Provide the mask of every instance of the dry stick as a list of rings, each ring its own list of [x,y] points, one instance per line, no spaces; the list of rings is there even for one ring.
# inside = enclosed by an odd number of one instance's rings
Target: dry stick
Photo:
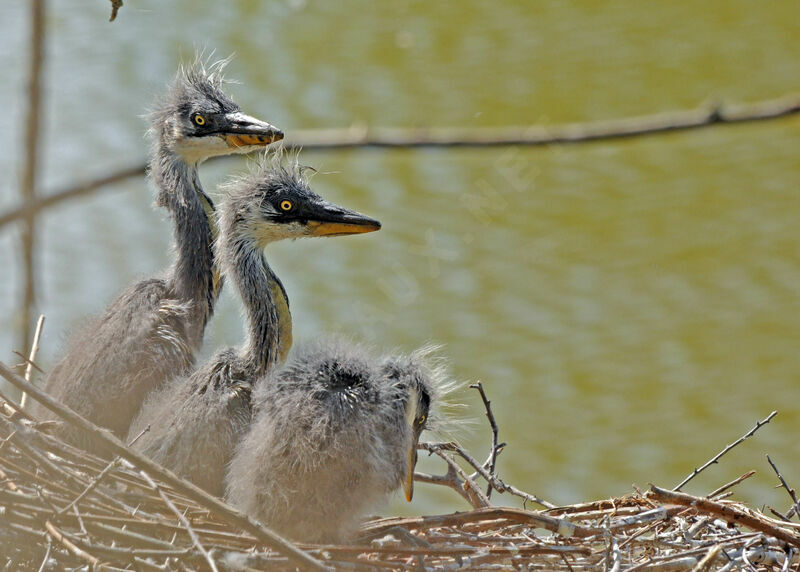
[[[48,520],[45,523],[45,527],[51,536],[67,548],[74,555],[88,562],[92,565],[92,570],[104,570],[108,568],[101,564],[99,559],[84,551],[69,540]]]
[[[111,14],[108,22],[113,22],[116,18],[119,10],[123,5],[123,0],[111,0]]]
[[[26,381],[31,382],[32,373],[39,347],[39,343],[45,318],[44,314],[41,314],[38,319],[30,352],[28,359],[24,377]],[[20,401],[20,407],[24,410],[27,400],[27,393],[23,391]]]
[[[713,464],[716,464],[721,457],[733,448],[738,445],[751,436],[762,426],[770,422],[773,417],[777,414],[777,411],[772,411],[766,418],[756,423],[756,425],[736,441],[728,445],[719,453],[700,468],[695,468],[693,472],[688,475],[684,480],[672,489],[674,491],[679,491],[685,485],[701,472]]]
[[[765,455],[769,463],[778,477],[783,487],[789,494],[794,504],[783,518],[788,520],[793,510],[795,514],[800,514],[800,503],[795,493],[794,489],[790,488],[775,464],[774,464],[769,455]]]
[[[722,549],[721,545],[718,544],[711,547],[706,555],[692,568],[691,572],[704,572],[709,569],[714,560],[716,559]]]
[[[467,452],[457,443],[453,442],[444,442],[442,443],[420,443],[419,448],[433,453],[437,450],[447,450],[455,452],[471,465],[478,473],[483,478],[492,484],[493,488],[501,493],[508,493],[521,498],[525,501],[534,502],[546,508],[551,509],[556,508],[556,505],[538,497],[522,491],[506,483],[500,479],[490,474]]]
[[[149,476],[145,471],[139,471],[139,473],[158,494],[168,507],[177,517],[186,530],[191,539],[193,544],[204,557],[209,565],[212,572],[218,572],[217,566],[208,551],[205,549],[196,533],[188,520],[175,506],[169,498],[164,492]]]
[[[66,506],[57,512],[58,516],[62,515],[72,508],[77,506],[78,503],[96,487],[100,484],[101,480],[113,469],[120,463],[121,457],[117,456],[96,476],[92,480],[81,493]],[[149,425],[144,429],[127,445],[130,447],[143,435],[150,429]]]
[[[50,537],[48,535],[47,540],[47,547],[45,555],[39,568],[37,572],[43,572],[45,569],[51,552],[52,544]]]
[[[743,481],[751,477],[756,474],[757,471],[751,470],[730,482],[720,487],[708,495],[707,494],[707,498],[712,498],[716,497],[731,488],[739,484]]]
[[[455,491],[470,504],[472,505],[472,499],[468,493],[463,489],[464,483],[458,477],[456,472],[450,464],[445,475],[430,475],[425,473],[415,472],[414,477],[415,481],[445,486],[449,487]]]
[[[25,204],[13,209],[0,216],[0,227],[30,214],[33,215],[42,210],[66,200],[89,194],[105,187],[111,186],[133,177],[144,175],[146,166],[142,164],[122,169],[117,172],[103,176],[85,183],[81,183],[52,193],[39,198],[30,204]]]
[[[498,440],[498,427],[491,409],[491,403],[488,399],[485,393],[481,382],[480,381],[470,385],[470,388],[477,389],[480,394],[482,400],[486,411],[486,416],[490,424],[492,432],[492,446],[490,455],[489,472],[494,477],[498,450],[499,449]],[[492,484],[490,481],[487,485],[486,497],[490,500],[492,489]]]
[[[800,94],[790,94],[778,99],[746,104],[688,110],[629,118],[549,127],[525,126],[494,128],[380,128],[368,129],[359,127],[327,130],[298,130],[288,139],[287,146],[313,151],[366,147],[403,148],[423,147],[544,146],[559,144],[575,144],[709,127],[721,124],[729,124],[782,118],[800,112]],[[0,215],[0,227],[13,221],[68,199],[87,194],[99,189],[145,173],[146,165],[142,162],[95,180],[50,193],[30,204],[25,204]]]
[[[435,528],[447,526],[460,526],[466,524],[500,519],[545,529],[565,537],[573,537],[584,538],[603,534],[603,530],[575,524],[565,519],[545,515],[539,512],[531,511],[509,507],[485,507],[466,512],[457,512],[452,514],[404,518],[400,517],[383,519],[362,525],[361,530],[362,534],[374,534],[395,526],[401,526],[420,529],[427,528]]]
[[[680,492],[663,489],[650,484],[650,494],[660,501],[685,506],[693,507],[700,512],[717,516],[732,524],[741,524],[757,531],[768,534],[793,546],[800,547],[800,535],[796,535],[780,528],[763,518],[749,514],[733,506]]]
[[[272,531],[264,527],[244,514],[212,496],[193,484],[181,478],[147,458],[129,449],[107,429],[98,427],[69,408],[62,405],[45,393],[16,374],[5,363],[0,362],[0,375],[17,388],[27,392],[40,403],[69,423],[103,442],[112,452],[159,479],[190,499],[194,501],[234,526],[249,532],[261,543],[285,555],[299,565],[318,570],[329,570],[324,564],[301,550]]]
[[[33,205],[36,201],[36,179],[39,156],[39,140],[41,111],[41,88],[42,66],[44,57],[45,19],[45,0],[31,0],[30,31],[28,82],[28,96],[25,127],[25,153],[20,186],[23,205]],[[24,269],[23,278],[22,323],[19,346],[24,354],[31,337],[32,313],[35,300],[35,214],[30,212],[25,215],[21,236]]]
[[[478,486],[458,465],[458,464],[441,450],[437,450],[432,452],[440,457],[447,463],[449,470],[453,470],[456,475],[461,478],[463,485],[463,489],[469,497],[469,502],[473,508],[489,507],[491,504],[489,500]]]

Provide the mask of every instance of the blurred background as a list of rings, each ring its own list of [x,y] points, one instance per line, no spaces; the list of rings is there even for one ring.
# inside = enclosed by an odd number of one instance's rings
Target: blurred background
[[[670,487],[776,408],[778,417],[687,487],[687,492],[705,493],[753,468],[758,474],[738,487],[736,498],[785,511],[789,505],[763,455],[769,453],[791,485],[800,484],[800,121],[794,118],[570,146],[304,152],[302,161],[319,169],[312,186],[325,197],[383,220],[381,233],[333,241],[302,241],[271,246],[266,254],[290,293],[297,341],[337,331],[382,347],[409,350],[430,341],[443,344],[455,378],[485,383],[506,447],[499,460],[499,475],[513,485],[560,504],[620,495],[651,482]],[[800,91],[800,9],[796,1],[673,3],[597,2],[391,2],[127,0],[112,24],[105,0],[55,0],[47,3],[39,195],[136,164],[146,159],[146,109],[198,46],[234,58],[228,68],[229,92],[244,110],[286,130],[347,127],[454,127],[547,126],[630,117],[723,103],[756,102]],[[100,312],[123,286],[170,263],[170,224],[152,205],[153,190],[141,176],[45,211],[37,218],[37,312],[47,316],[38,362],[47,371],[59,354],[66,333],[86,315]],[[0,6],[0,48],[6,61],[0,94],[0,213],[19,205],[28,56],[28,1],[6,0]],[[18,364],[22,291],[20,224],[0,227],[0,358]],[[227,289],[206,336],[205,354],[241,340],[240,304]],[[468,508],[453,491],[421,484],[411,506],[397,500],[386,512],[427,513]],[[491,437],[477,393],[468,388],[460,396],[473,423],[457,436],[479,459],[486,456]],[[243,158],[210,163],[200,170],[206,190],[246,166]],[[445,472],[440,463],[423,459],[422,470]]]

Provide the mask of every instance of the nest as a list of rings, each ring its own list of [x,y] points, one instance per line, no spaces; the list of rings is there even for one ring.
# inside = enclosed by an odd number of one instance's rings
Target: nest
[[[447,471],[441,476],[418,474],[416,480],[451,487],[473,508],[448,515],[374,519],[363,524],[358,538],[350,545],[294,545],[136,453],[51,400],[0,363],[0,374],[61,414],[66,421],[102,436],[118,456],[109,461],[75,448],[47,433],[52,423],[38,423],[13,402],[0,394],[0,566],[5,569],[60,570],[71,568],[117,570],[185,570],[402,569],[637,570],[800,570],[800,524],[791,520],[800,508],[792,490],[781,480],[794,501],[789,513],[770,516],[729,499],[732,488],[753,473],[748,473],[703,498],[657,487],[625,497],[560,507],[506,484],[494,472],[496,460],[504,445],[497,440],[497,427],[487,398],[478,384],[492,430],[492,449],[488,459],[480,463],[456,443],[426,443],[419,447],[441,458]],[[542,510],[492,506],[492,491],[518,496],[524,506],[537,504]],[[772,415],[687,478],[683,484],[771,419]]]

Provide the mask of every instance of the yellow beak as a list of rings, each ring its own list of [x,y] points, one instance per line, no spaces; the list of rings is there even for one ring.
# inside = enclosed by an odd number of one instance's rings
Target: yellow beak
[[[406,476],[402,484],[407,502],[411,502],[414,490],[414,472],[417,459],[417,440],[415,439],[409,451],[408,458],[408,463],[406,472]]]

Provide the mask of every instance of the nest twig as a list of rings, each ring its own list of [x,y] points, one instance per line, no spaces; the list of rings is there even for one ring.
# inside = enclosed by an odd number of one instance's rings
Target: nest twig
[[[443,459],[444,475],[417,475],[417,480],[454,488],[470,509],[446,515],[374,519],[363,524],[358,538],[348,545],[309,545],[289,543],[238,513],[133,451],[41,393],[38,389],[0,364],[0,374],[76,426],[87,426],[114,446],[115,460],[100,459],[50,436],[47,423],[39,423],[6,396],[0,397],[0,565],[6,569],[59,569],[84,566],[100,570],[238,570],[253,569],[292,570],[301,567],[348,569],[476,569],[654,571],[681,570],[788,570],[800,567],[800,523],[790,520],[796,513],[796,495],[775,466],[774,470],[792,499],[792,509],[773,518],[726,498],[734,487],[753,474],[748,472],[703,498],[658,487],[619,498],[560,506],[507,484],[496,474],[496,457],[505,445],[498,442],[498,426],[483,388],[479,388],[492,432],[491,451],[483,464],[457,443],[422,443],[419,448]],[[489,496],[492,491],[518,497],[545,510],[492,506]]]

